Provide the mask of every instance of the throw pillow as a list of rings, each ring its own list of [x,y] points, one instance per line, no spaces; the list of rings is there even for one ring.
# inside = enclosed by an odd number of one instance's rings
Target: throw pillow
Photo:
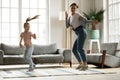
[[[25,47],[21,48],[18,46],[12,45],[8,45],[1,43],[1,47],[4,52],[5,55],[16,55],[25,54]]]

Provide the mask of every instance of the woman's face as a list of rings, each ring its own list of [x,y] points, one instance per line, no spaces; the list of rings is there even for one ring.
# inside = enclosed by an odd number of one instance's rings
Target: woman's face
[[[77,8],[74,4],[74,6],[71,6],[71,12],[74,13],[75,13]]]

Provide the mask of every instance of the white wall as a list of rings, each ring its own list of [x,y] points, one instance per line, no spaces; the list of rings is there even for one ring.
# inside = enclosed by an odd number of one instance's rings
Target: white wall
[[[94,1],[95,3],[95,7],[98,11],[99,10],[103,8],[103,0],[96,0]]]
[[[89,12],[89,10],[94,8],[94,0],[80,0],[80,11],[83,12]]]
[[[63,22],[61,21],[59,21],[59,16],[60,10],[61,12],[64,5],[62,1],[63,0],[50,0],[50,28],[51,26],[50,34],[50,38],[51,38],[50,42],[53,43],[57,43],[57,46],[60,48],[64,47],[64,28],[65,26]]]
[[[98,10],[103,9],[103,0],[95,0],[95,8]],[[102,44],[103,40],[103,34],[104,36],[103,32],[104,28],[103,30],[103,22],[98,25],[98,29],[100,29],[100,34],[101,32],[100,37],[100,41]]]

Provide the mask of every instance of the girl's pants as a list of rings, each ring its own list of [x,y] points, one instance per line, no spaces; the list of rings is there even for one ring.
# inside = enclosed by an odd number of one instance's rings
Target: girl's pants
[[[34,48],[33,46],[29,46],[31,47],[27,47],[25,53],[24,57],[27,63],[29,63],[29,68],[33,68],[34,63],[33,63],[32,59],[32,55]]]

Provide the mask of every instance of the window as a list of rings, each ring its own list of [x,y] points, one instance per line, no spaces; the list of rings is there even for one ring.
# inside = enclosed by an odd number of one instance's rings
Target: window
[[[120,0],[107,0],[108,2],[107,1],[107,6],[108,10],[107,8],[108,18],[107,16],[108,20],[107,18],[108,22],[108,41],[111,42],[116,42],[120,41]]]
[[[49,11],[48,13],[48,4],[49,4],[48,0],[0,0],[0,42],[2,43],[13,44],[17,44],[17,45],[19,44],[20,34],[20,33],[24,31],[23,25],[27,17],[32,17],[38,14],[40,15],[39,19],[38,19],[31,21],[30,22],[30,26],[31,26],[30,28],[31,32],[35,33],[37,35],[37,39],[32,41],[35,44],[47,44],[49,40],[49,26],[48,21],[49,23],[48,15]]]

